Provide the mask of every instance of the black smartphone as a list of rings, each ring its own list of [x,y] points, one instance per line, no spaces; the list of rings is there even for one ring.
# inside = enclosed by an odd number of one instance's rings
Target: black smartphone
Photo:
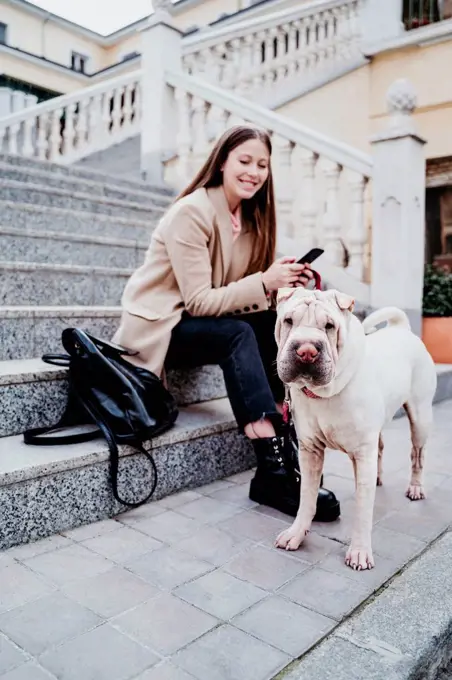
[[[313,248],[301,258],[296,262],[299,264],[305,264],[309,263],[310,264],[313,262],[324,253],[324,250],[320,248]]]

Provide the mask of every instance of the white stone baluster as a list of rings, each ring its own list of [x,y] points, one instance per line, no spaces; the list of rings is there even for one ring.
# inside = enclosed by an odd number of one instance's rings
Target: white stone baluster
[[[359,280],[363,280],[363,276],[365,264],[365,250],[367,239],[364,208],[364,199],[367,180],[362,174],[350,173],[348,178],[349,182],[351,202],[350,227],[346,235],[346,244],[349,254],[349,258],[348,271]]]
[[[232,58],[234,65],[234,72],[232,88],[238,95],[244,93],[244,74],[242,69],[243,53],[243,38],[236,38],[231,41]]]
[[[119,132],[121,127],[122,113],[122,97],[123,87],[116,87],[113,94],[113,100],[112,123],[113,121],[112,130],[112,134],[115,138]]]
[[[17,155],[19,151],[19,147],[18,140],[20,132],[20,123],[10,125],[9,130],[9,145],[8,152],[12,155]]]
[[[226,129],[229,117],[229,115],[227,111],[217,106],[211,106],[208,117],[208,138],[210,142],[210,146],[217,141]]]
[[[207,134],[207,104],[205,100],[199,97],[192,97],[192,103],[193,115],[192,119],[193,141],[193,159],[194,171],[197,172],[201,167],[205,161],[207,156],[209,144]]]
[[[306,33],[305,58],[305,71],[315,70],[317,59],[316,28],[317,26],[315,17],[310,16],[305,19]]]
[[[176,147],[178,151],[177,176],[181,187],[185,185],[190,180],[191,168],[192,132],[190,122],[190,104],[191,98],[189,94],[181,88],[176,88],[175,93],[175,99],[177,107],[178,117],[178,130],[176,138]]]
[[[287,63],[287,73],[289,78],[293,78],[296,74],[298,69],[298,60],[297,37],[298,32],[301,22],[299,21],[293,21],[289,26],[288,30],[289,38],[288,46]]]
[[[65,121],[63,133],[63,145],[62,154],[68,159],[72,158],[74,150],[75,134],[75,113],[77,105],[76,103],[70,103],[65,110]],[[51,144],[51,155],[55,152],[56,148],[60,146],[60,139],[61,135],[58,128],[58,144],[57,141],[57,129],[56,131],[57,123],[54,117],[52,121]]]
[[[79,107],[77,119],[76,140],[77,155],[79,155],[87,145],[88,123],[88,107],[89,101],[85,98],[79,102]]]
[[[211,52],[212,57],[209,72],[209,78],[214,85],[224,85],[225,70],[226,62],[224,58],[227,52],[226,44],[223,42],[212,47]]]
[[[269,44],[270,46],[268,52],[268,63],[267,67],[268,71],[268,76],[269,78],[268,83],[271,87],[276,82],[277,72],[278,46],[279,47],[278,43],[279,31],[278,27],[274,27],[269,30]]]
[[[326,195],[325,196],[325,210],[322,221],[323,233],[323,239],[325,246],[326,255],[332,263],[339,265],[343,265],[343,247],[341,242],[342,230],[339,199],[339,181],[342,169],[340,165],[332,161],[325,161],[322,168],[325,178]]]
[[[262,47],[265,42],[265,31],[261,31],[255,35],[253,50],[253,74],[252,91],[257,94],[261,94],[265,81],[263,63],[263,51]]]
[[[134,90],[133,101],[132,105],[133,105],[132,117],[134,127],[138,133],[140,130],[140,123],[142,119],[142,89],[141,80],[135,83]]]
[[[126,86],[124,93],[123,119],[123,124],[122,126],[124,135],[126,135],[132,126],[132,116],[133,110],[132,101],[133,91],[135,86],[132,82]]]
[[[233,51],[232,44],[227,42],[227,47],[225,63],[223,69],[223,85],[226,89],[231,90],[235,90],[236,84],[235,73],[236,75],[236,56]]]
[[[39,160],[47,160],[48,142],[49,120],[49,113],[43,113],[37,117],[36,127],[36,131],[37,137],[36,142],[37,156]]]
[[[242,59],[241,66],[242,74],[240,93],[245,96],[249,96],[252,89],[253,75],[253,61],[254,41],[255,39],[253,34],[249,34],[243,39],[242,46]]]
[[[297,73],[301,75],[306,71],[309,61],[308,31],[309,22],[305,19],[301,19],[300,21],[295,22],[295,24],[299,33],[298,42],[298,48],[296,52]]]
[[[285,24],[278,29],[277,44],[277,52],[275,74],[275,78],[277,83],[283,82],[285,78],[287,69],[287,63],[288,59],[286,49],[286,37],[290,29],[289,24]]]
[[[33,139],[35,132],[36,118],[32,117],[25,120],[23,124],[23,134],[22,155],[25,157],[34,157],[34,148]]]
[[[52,114],[50,122],[49,156],[49,160],[55,162],[60,158],[64,148],[64,140],[61,128],[62,124],[63,109],[56,109]],[[44,118],[42,128],[42,133],[40,128],[39,132],[41,139],[39,143],[39,149],[42,154],[41,158],[45,159],[47,152],[47,144],[46,133],[47,123],[45,115],[40,118]]]
[[[293,225],[291,220],[293,201],[291,156],[292,156],[293,145],[289,139],[276,135],[272,135],[272,143],[274,151],[272,160],[272,164],[275,183],[275,193],[277,209],[278,229],[282,234],[288,237],[293,237]]]
[[[326,55],[327,39],[325,18],[325,14],[322,12],[317,15],[316,40],[316,68],[321,68],[324,66],[326,59]]]
[[[315,172],[318,156],[312,151],[296,146],[292,158],[292,169],[296,184],[294,188],[295,197],[292,215],[292,221],[294,225],[294,235],[304,253],[316,245],[318,241],[316,230],[317,209],[316,198],[316,189]]]

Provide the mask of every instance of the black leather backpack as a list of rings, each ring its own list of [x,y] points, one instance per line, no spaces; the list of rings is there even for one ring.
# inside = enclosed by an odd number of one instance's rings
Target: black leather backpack
[[[65,411],[60,421],[52,427],[36,428],[24,432],[24,443],[43,446],[80,443],[104,436],[109,448],[112,489],[115,499],[129,507],[137,507],[150,499],[157,485],[157,470],[151,453],[143,447],[143,442],[163,433],[174,425],[178,415],[178,410],[174,399],[157,376],[148,370],[133,365],[122,357],[135,355],[136,353],[99,339],[77,328],[67,328],[62,333],[62,343],[67,355],[47,354],[41,358],[47,363],[69,368],[69,396]],[[153,476],[152,488],[145,498],[137,502],[126,501],[118,495],[118,472],[119,464],[118,445],[129,445],[145,456],[151,465]],[[60,429],[93,423],[95,428],[76,434],[59,434]]]

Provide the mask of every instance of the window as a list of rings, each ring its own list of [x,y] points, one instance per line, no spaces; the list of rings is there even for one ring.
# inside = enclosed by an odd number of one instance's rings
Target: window
[[[76,52],[72,52],[71,57],[71,69],[77,72],[85,74],[87,65],[90,57],[83,55]]]
[[[0,44],[7,44],[7,24],[0,22]]]

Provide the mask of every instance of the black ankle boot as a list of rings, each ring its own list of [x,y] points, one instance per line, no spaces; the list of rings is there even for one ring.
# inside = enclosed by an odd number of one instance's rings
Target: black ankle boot
[[[251,482],[249,494],[250,499],[257,503],[269,506],[291,516],[295,516],[298,510],[300,498],[300,474],[296,467],[296,458],[292,452],[293,442],[282,436],[274,436],[276,437],[251,440],[257,459],[257,467],[255,475]],[[321,487],[318,494],[316,514],[313,521],[332,522],[340,516],[340,505],[334,493]]]

